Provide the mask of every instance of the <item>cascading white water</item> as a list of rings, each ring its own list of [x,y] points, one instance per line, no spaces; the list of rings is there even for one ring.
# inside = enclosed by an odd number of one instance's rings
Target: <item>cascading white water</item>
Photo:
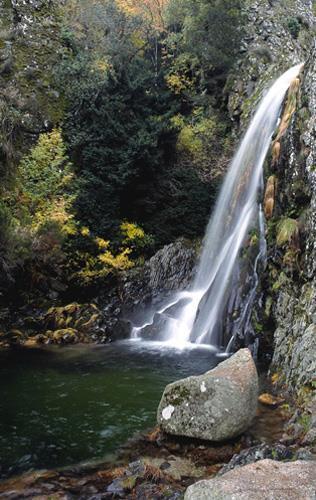
[[[229,298],[229,290],[241,247],[259,215],[258,193],[261,183],[263,165],[276,127],[284,97],[293,79],[297,77],[302,67],[301,64],[290,69],[275,82],[264,97],[233,160],[223,185],[214,211],[208,225],[199,266],[191,290],[178,295],[157,314],[167,314],[163,335],[164,340],[180,347],[188,343],[219,345],[223,318]],[[168,310],[178,304],[180,305],[175,316],[168,314]],[[134,337],[140,335],[142,327],[133,330]],[[257,281],[250,295],[253,303]],[[262,252],[262,247],[254,266],[255,274],[257,271],[257,261]],[[248,309],[245,314],[250,317]],[[153,317],[149,324],[153,322]]]

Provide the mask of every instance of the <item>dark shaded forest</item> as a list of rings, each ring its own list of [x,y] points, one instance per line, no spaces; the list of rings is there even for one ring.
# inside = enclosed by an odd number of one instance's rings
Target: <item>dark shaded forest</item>
[[[108,276],[141,264],[158,249],[180,237],[196,240],[202,237],[214,198],[231,149],[230,121],[226,111],[228,76],[242,33],[242,18],[239,0],[191,0],[93,1],[69,0],[63,4],[55,3],[48,14],[43,6],[37,9],[38,23],[36,36],[42,47],[32,50],[27,30],[14,44],[15,50],[8,64],[1,69],[0,102],[1,111],[0,140],[2,181],[0,195],[0,263],[2,299],[24,301],[34,294],[47,294],[52,284],[62,291],[81,287],[96,288]],[[6,28],[3,17],[2,49],[14,34],[9,26],[9,15]],[[41,19],[47,20],[51,21],[48,31]],[[15,91],[6,87],[13,80]]]

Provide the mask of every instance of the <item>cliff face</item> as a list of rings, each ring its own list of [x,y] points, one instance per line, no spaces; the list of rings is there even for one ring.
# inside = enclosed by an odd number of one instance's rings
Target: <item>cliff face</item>
[[[251,115],[254,111],[264,89],[268,87],[270,82],[292,66],[305,60],[309,53],[313,37],[314,16],[312,2],[308,0],[263,0],[259,1],[245,0],[244,4],[245,34],[241,46],[240,55],[230,79],[227,84],[229,95],[228,107],[232,120],[243,129],[248,123]]]
[[[54,69],[61,56],[60,6],[63,2],[50,0],[5,0],[0,3],[0,115],[1,123],[7,123],[0,129],[0,165],[3,169],[24,149],[22,145],[28,146],[39,133],[47,130],[60,119],[62,103],[59,95],[54,86]]]
[[[270,277],[272,281],[276,270],[280,272],[278,280],[274,282],[275,294],[277,300],[272,310],[277,328],[274,336],[275,346],[273,364],[275,370],[280,371],[283,379],[296,394],[311,396],[315,386],[316,364],[316,198],[316,61],[316,48],[315,44],[306,63],[298,107],[282,147],[282,154],[278,167],[279,188],[277,198],[277,213],[281,219],[281,224],[285,217],[297,222],[299,239],[297,248],[295,262],[286,262],[284,251],[279,256],[271,241],[270,248],[274,251],[270,266]]]
[[[286,133],[281,142],[281,149],[278,161],[272,166],[269,158],[265,170],[265,182],[273,177],[276,188],[273,202],[274,208],[272,216],[267,222],[268,266],[266,273],[262,278],[263,301],[257,312],[265,325],[265,335],[269,336],[270,331],[274,350],[272,367],[278,381],[288,387],[296,397],[306,401],[315,399],[316,347],[316,195],[316,75],[313,2],[300,0],[294,1],[271,1],[247,2],[246,15],[246,35],[243,42],[240,58],[230,81],[229,110],[238,132],[243,132],[249,121],[263,90],[269,86],[270,82],[291,66],[300,62],[307,61],[302,75],[297,107]],[[285,231],[285,241],[281,241],[280,231]]]

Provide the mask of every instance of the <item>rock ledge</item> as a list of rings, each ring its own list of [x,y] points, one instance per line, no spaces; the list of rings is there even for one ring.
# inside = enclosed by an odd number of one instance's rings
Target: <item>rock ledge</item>
[[[188,488],[185,495],[185,500],[299,500],[314,500],[316,488],[316,462],[299,461],[286,463],[282,463],[271,460],[264,460],[242,467],[238,467],[218,478],[198,482]]]

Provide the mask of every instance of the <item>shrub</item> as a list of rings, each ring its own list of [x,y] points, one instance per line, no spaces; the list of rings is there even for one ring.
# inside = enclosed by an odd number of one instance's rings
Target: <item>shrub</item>
[[[69,257],[67,266],[73,280],[78,282],[81,285],[97,285],[99,281],[103,279],[110,274],[117,274],[122,271],[130,269],[138,263],[138,259],[144,255],[148,249],[148,245],[152,245],[153,241],[151,236],[146,234],[142,228],[135,224],[125,221],[120,225],[120,232],[115,241],[106,240],[99,236],[94,237],[91,231],[86,227],[81,228],[77,235],[73,247],[74,251],[72,254],[70,246],[68,252]]]
[[[37,143],[31,150],[22,160],[19,169],[21,189],[24,199],[33,220],[33,225],[38,226],[44,221],[48,219],[59,221],[63,226],[71,216],[65,215],[71,208],[74,198],[71,192],[70,184],[73,179],[72,167],[67,156],[60,129],[55,129],[52,132],[40,135]]]
[[[299,19],[296,17],[292,17],[288,19],[287,26],[291,34],[294,39],[297,39],[301,28],[301,25]]]

